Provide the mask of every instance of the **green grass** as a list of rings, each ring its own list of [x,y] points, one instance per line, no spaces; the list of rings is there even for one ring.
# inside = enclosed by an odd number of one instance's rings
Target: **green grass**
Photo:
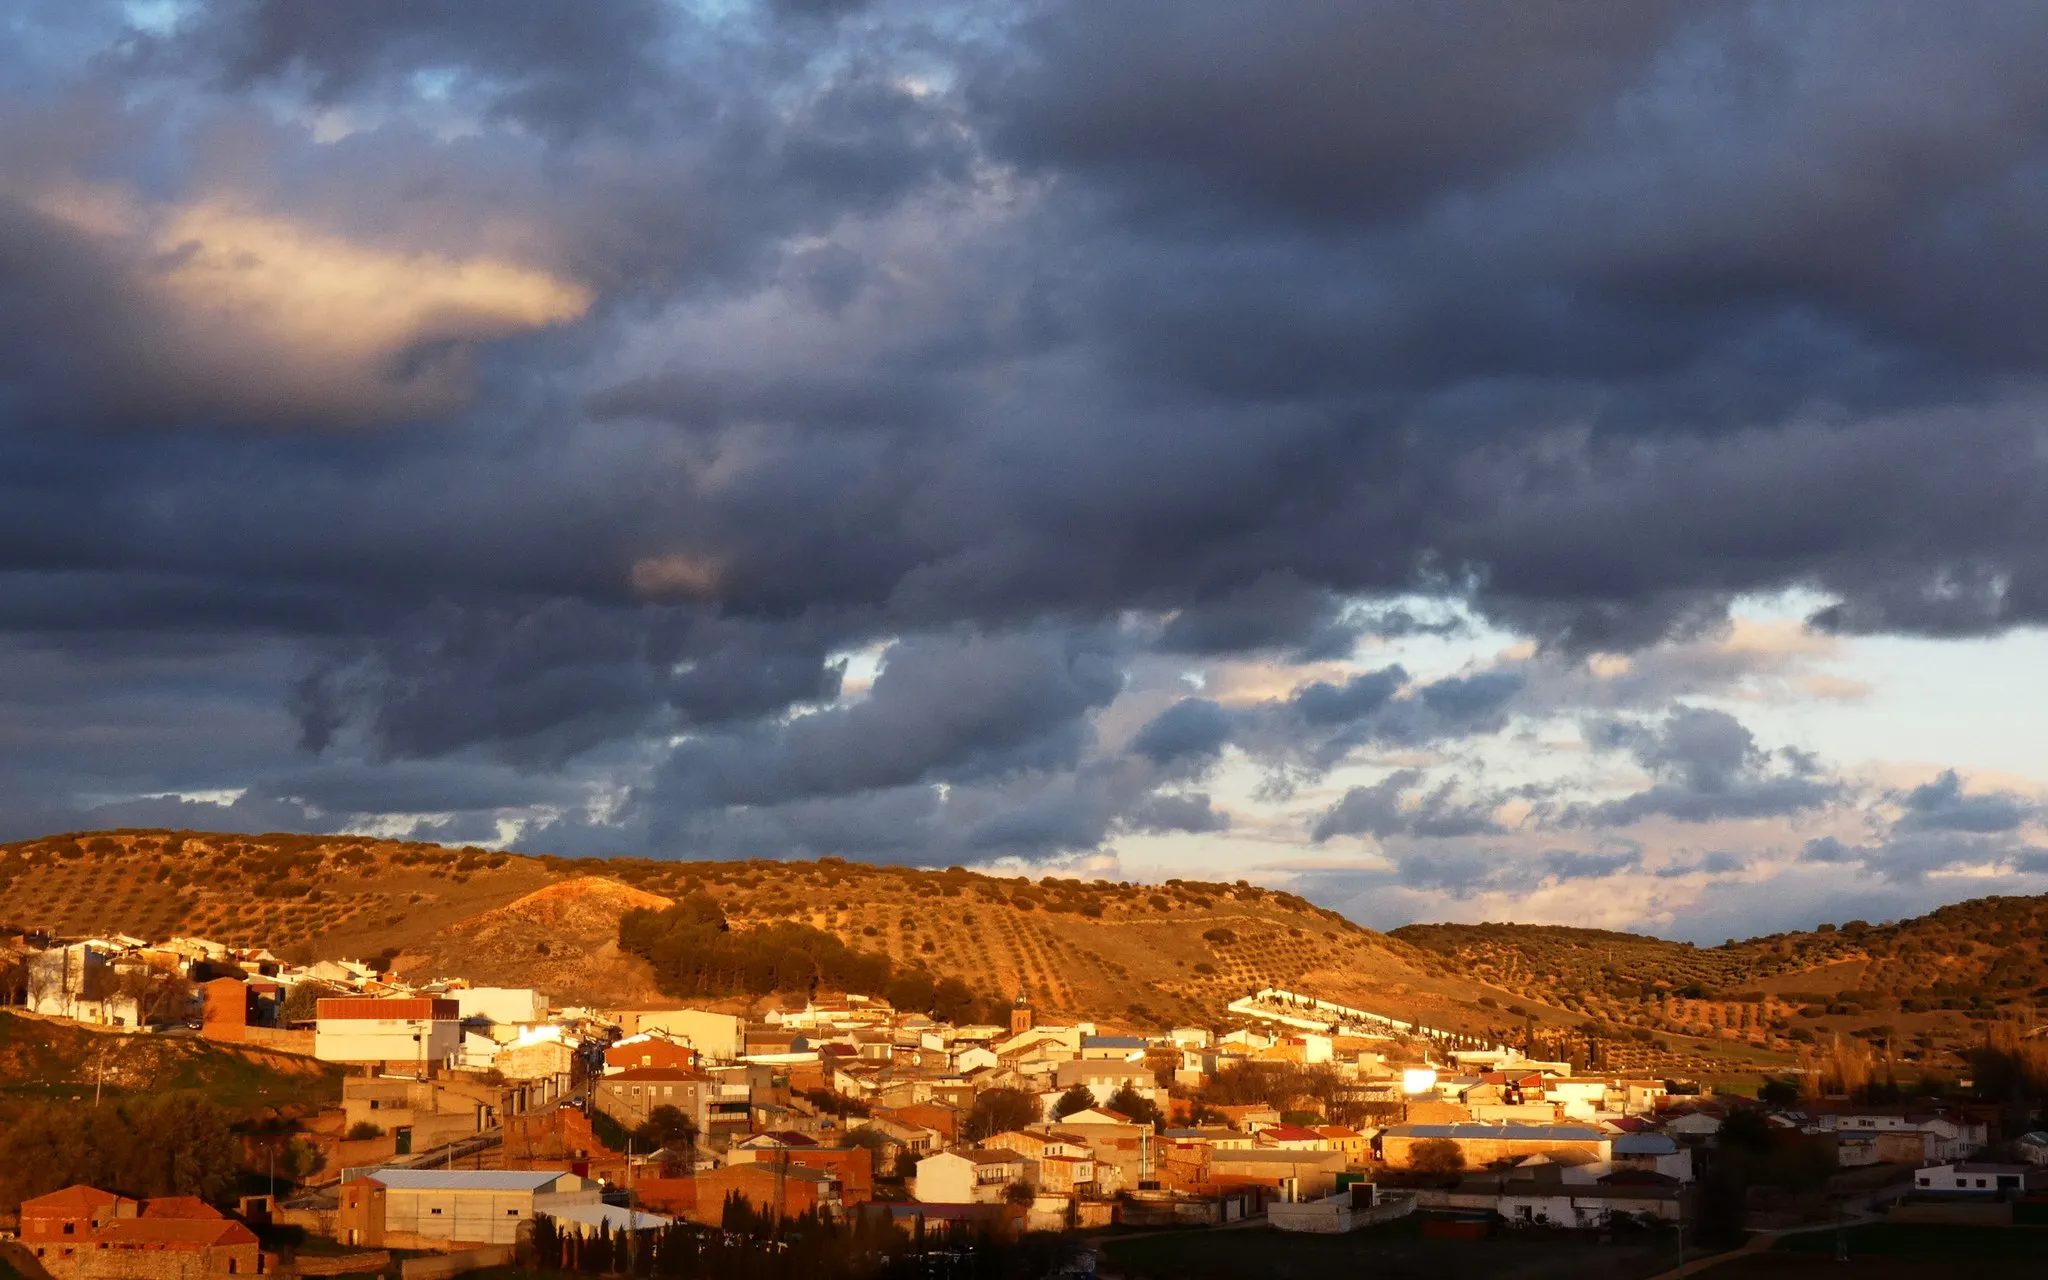
[[[1868,1223],[1849,1227],[1846,1232],[1851,1259],[1861,1256],[1937,1256],[1955,1258],[2036,1258],[2048,1251],[2048,1235],[2037,1229],[2010,1227],[1987,1227],[1902,1223]],[[1784,1252],[1834,1254],[1837,1233],[1831,1228],[1783,1237],[1773,1247]]]

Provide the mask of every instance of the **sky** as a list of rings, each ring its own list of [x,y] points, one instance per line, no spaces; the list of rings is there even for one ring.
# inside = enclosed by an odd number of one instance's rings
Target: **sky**
[[[572,855],[853,859],[1120,879],[1239,878],[1292,889],[1366,924],[1505,919],[1644,930],[1704,942],[2048,888],[2048,637],[2048,8],[2021,0],[1965,4],[1287,0],[610,0],[606,3],[15,0],[0,25],[0,839],[115,826],[363,832]]]

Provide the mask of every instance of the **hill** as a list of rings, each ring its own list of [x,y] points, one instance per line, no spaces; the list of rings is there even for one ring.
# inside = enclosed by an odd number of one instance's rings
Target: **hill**
[[[2048,898],[1990,897],[1947,906],[1924,916],[1876,925],[1861,921],[1729,942],[1709,949],[1636,934],[1546,926],[1502,924],[1403,926],[1390,935],[1450,960],[1485,982],[1601,1020],[1654,1034],[1707,1032],[1793,1047],[1840,1033],[1870,1041],[1909,1061],[1932,1059],[1945,1050],[1981,1039],[1986,1022],[2008,1020],[2036,1024],[2035,1008],[2048,1001]]]
[[[1447,1029],[1479,1032],[1502,1022],[1499,997],[1436,954],[1361,928],[1294,895],[1249,885],[1174,880],[1158,886],[982,875],[959,868],[937,871],[846,862],[676,862],[626,858],[577,860],[351,837],[113,830],[0,845],[0,922],[72,936],[120,931],[151,939],[190,933],[237,945],[266,946],[290,959],[380,956],[406,975],[464,977],[478,982],[541,986],[560,1000],[615,1005],[661,1003],[649,965],[618,948],[618,918],[632,908],[708,894],[736,930],[784,921],[810,926],[899,966],[962,979],[979,995],[1006,1000],[1021,989],[1046,1013],[1130,1026],[1218,1020],[1226,1002],[1263,984],[1290,986]],[[1560,1028],[1572,1021],[1565,1011],[1539,1004],[1529,1013]]]
[[[97,1087],[110,1097],[139,1092],[203,1091],[216,1103],[253,1117],[269,1109],[307,1111],[339,1100],[340,1069],[308,1059],[246,1046],[217,1044],[194,1036],[125,1034],[87,1029],[71,1022],[0,1011],[0,1122],[19,1109],[56,1100],[91,1099]]]

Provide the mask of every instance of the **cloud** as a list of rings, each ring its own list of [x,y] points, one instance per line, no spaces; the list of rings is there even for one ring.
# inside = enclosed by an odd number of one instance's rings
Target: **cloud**
[[[1749,870],[1656,847],[1641,865],[1725,878],[1870,866],[1873,884],[1927,895],[1955,868],[2021,865],[2033,802],[1948,781],[1878,796],[1694,700],[1794,702],[1855,691],[1826,670],[1864,634],[1981,635],[2048,621],[2048,227],[2038,215],[2048,132],[2048,16],[2017,4],[1930,17],[1854,3],[1558,5],[1537,25],[1503,5],[1042,3],[966,24],[946,5],[795,0],[752,6],[357,3],[216,2],[162,7],[31,6],[0,57],[0,653],[0,815],[21,832],[118,805],[275,804],[266,821],[329,823],[334,807],[466,833],[498,820],[559,849],[767,855],[828,848],[898,857],[1086,856],[1129,833],[1350,835],[1387,841],[1389,901],[1556,890],[1544,857],[1566,828],[1725,849]],[[1814,623],[1732,624],[1731,600],[1795,588]],[[1285,810],[1293,789],[1369,763],[1381,778],[1310,814]],[[1836,867],[1795,861],[1820,821],[1845,838]],[[1592,719],[1587,760],[1543,745],[1560,722]]]
[[[1191,698],[1179,701],[1144,726],[1132,741],[1132,750],[1163,766],[1187,758],[1214,758],[1229,740],[1233,731],[1233,720],[1217,703],[1206,699]]]
[[[1174,832],[1197,834],[1228,830],[1231,824],[1229,815],[1213,807],[1211,797],[1204,793],[1160,794],[1149,797],[1125,815],[1123,822],[1129,829],[1156,834]]]
[[[471,392],[477,346],[574,320],[594,301],[589,288],[540,268],[486,255],[455,256],[356,241],[220,196],[152,206],[124,189],[71,184],[31,195],[24,217],[37,218],[74,273],[99,277],[83,287],[102,295],[115,312],[88,338],[103,374],[98,383],[74,388],[134,421],[229,415],[242,422],[356,423],[411,418],[461,407]]]
[[[1782,817],[1822,806],[1842,794],[1841,784],[1812,776],[1814,763],[1796,753],[1774,759],[1757,747],[1752,732],[1731,714],[1712,709],[1680,707],[1654,728],[1619,721],[1596,724],[1589,735],[1597,745],[1625,747],[1660,782],[1624,798],[1595,805],[1576,805],[1566,813],[1566,823],[1627,826],[1661,814],[1688,823]]]
[[[1492,817],[1495,805],[1484,802],[1465,802],[1455,798],[1455,783],[1447,782],[1420,795],[1412,805],[1406,799],[1425,778],[1420,770],[1397,770],[1375,784],[1350,788],[1340,800],[1315,819],[1310,832],[1317,844],[1342,835],[1368,835],[1382,839],[1397,835],[1445,838],[1499,834],[1503,829]]]
[[[1900,800],[1904,812],[1895,829],[1904,832],[1961,832],[1989,834],[2013,831],[2028,822],[2038,813],[2038,807],[2011,793],[1964,795],[1958,772],[1948,769],[1931,782],[1910,790]]]
[[[1069,769],[1078,764],[1090,734],[1087,715],[1111,701],[1122,688],[1122,666],[1113,636],[1044,631],[993,636],[967,633],[904,638],[890,647],[866,700],[773,724],[691,738],[678,746],[663,766],[662,801],[689,810],[739,805],[756,806],[937,781],[977,781],[1030,770]]]

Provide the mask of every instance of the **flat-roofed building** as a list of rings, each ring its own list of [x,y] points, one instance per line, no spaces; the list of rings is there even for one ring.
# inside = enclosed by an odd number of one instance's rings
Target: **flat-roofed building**
[[[575,1173],[554,1171],[480,1171],[379,1168],[345,1179],[340,1189],[336,1220],[336,1237],[345,1245],[373,1247],[438,1247],[450,1244],[516,1244],[521,1226],[539,1213],[574,1206],[601,1204],[601,1189]]]
[[[314,1055],[324,1061],[411,1067],[422,1072],[443,1065],[459,1051],[462,1041],[460,1010],[456,1000],[433,997],[333,997],[318,1000]]]

